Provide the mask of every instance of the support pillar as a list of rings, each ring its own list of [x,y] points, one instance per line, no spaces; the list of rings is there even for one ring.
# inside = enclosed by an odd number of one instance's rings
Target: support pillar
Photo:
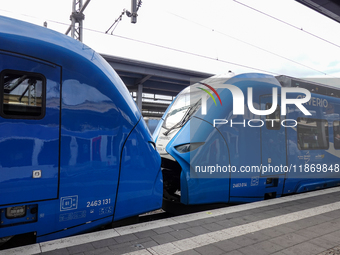
[[[142,98],[143,88],[143,84],[138,84],[137,95],[137,105],[140,110],[141,112],[142,110]]]

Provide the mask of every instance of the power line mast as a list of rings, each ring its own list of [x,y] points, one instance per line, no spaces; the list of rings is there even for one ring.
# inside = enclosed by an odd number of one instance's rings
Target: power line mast
[[[135,24],[137,21],[137,0],[131,0],[131,23]]]
[[[83,0],[73,0],[72,7],[72,13],[70,17],[71,23],[70,27],[67,30],[65,34],[67,35],[71,30],[71,37],[82,42],[83,40],[83,20],[85,19],[85,15],[83,13],[88,4],[89,4],[90,0],[86,0],[85,4],[83,6]]]

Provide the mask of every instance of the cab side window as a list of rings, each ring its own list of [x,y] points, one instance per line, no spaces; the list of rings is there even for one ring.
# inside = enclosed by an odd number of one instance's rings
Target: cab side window
[[[6,118],[27,119],[40,119],[44,117],[45,113],[45,94],[46,80],[44,76],[40,74],[36,73],[32,73],[16,71],[12,70],[5,70],[1,72],[0,80],[1,90],[1,102],[2,108],[0,113],[2,117]]]

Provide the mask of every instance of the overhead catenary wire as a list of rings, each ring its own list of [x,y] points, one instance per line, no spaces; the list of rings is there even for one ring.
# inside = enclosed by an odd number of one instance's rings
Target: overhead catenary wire
[[[269,14],[259,10],[255,8],[245,4],[236,0],[232,0],[235,2],[250,9],[259,13],[266,16],[271,18],[288,26],[292,27],[301,31],[307,34],[316,38],[332,45],[336,47],[340,48],[340,45],[339,45],[321,37],[305,30],[302,28],[294,25],[290,23],[275,17]]]
[[[183,50],[178,49],[167,46],[157,44],[140,40],[135,39],[123,36],[112,34],[111,35],[113,36],[127,40],[128,40],[148,45],[160,48],[177,52],[181,53],[198,57],[216,61],[233,65],[250,69],[263,72],[269,73],[275,75],[279,75],[281,74],[277,73],[270,71],[246,65],[233,62],[220,59],[203,55],[201,54],[190,52]],[[102,32],[94,30],[91,31],[97,32],[104,33]]]
[[[213,32],[215,32],[232,39],[242,43],[260,50],[275,56],[286,60],[296,64],[315,71],[320,73],[324,75],[328,75],[324,72],[319,70],[301,63],[291,59],[283,56],[274,52],[270,51],[258,46],[253,44],[237,38],[215,29],[207,26],[203,24],[196,22],[174,13],[168,12],[169,13],[172,15],[192,23],[205,28],[212,31]]]
[[[190,52],[183,50],[177,49],[170,47],[153,43],[135,39],[124,36],[121,36],[112,34],[112,30],[111,35],[125,40],[136,41],[134,42],[146,44],[151,46],[161,48],[178,52],[185,54],[207,59],[229,64],[250,69],[259,71],[273,74],[278,76],[278,73],[242,64],[211,57],[196,53]],[[267,50],[260,47],[247,42],[226,34],[222,32],[212,29],[216,32],[248,45],[276,56],[282,58],[286,60],[304,67],[310,69],[328,76],[332,76],[324,72],[308,66],[304,64],[300,63],[296,61]],[[245,6],[268,16],[291,26],[298,28],[298,27],[290,24],[284,21],[282,21],[270,15],[260,11],[252,7],[246,5],[236,0],[233,0],[237,3]],[[211,28],[193,21],[191,21],[176,14],[172,14],[174,15],[192,22],[202,26],[206,28],[211,29]],[[314,35],[315,37],[332,44],[340,48],[340,46],[336,44],[322,38],[318,36]],[[84,28],[86,30],[99,33],[104,33],[95,29]],[[47,20],[47,21],[64,25],[68,25],[68,24],[52,20]],[[106,34],[112,28],[114,23],[105,33]],[[29,15],[21,14],[29,17],[38,18]],[[138,8],[140,7],[141,2],[140,0]],[[10,11],[2,10],[8,12]],[[125,14],[127,12],[124,10]],[[301,30],[305,32],[307,31]],[[314,34],[308,33],[312,35]],[[121,15],[122,16],[123,12]]]
[[[177,52],[189,55],[206,59],[219,62],[237,66],[250,69],[253,70],[268,73],[274,75],[279,75],[281,74],[270,71],[250,66],[242,64],[224,60],[216,58],[203,55],[202,54],[194,53],[178,49],[172,48],[168,46],[159,45],[154,43],[144,41],[131,38],[114,34],[111,34],[97,30],[83,27],[83,29],[89,31],[112,36],[119,38],[136,42],[147,45]],[[57,21],[47,19],[46,21],[55,23],[63,25],[69,26],[69,24]],[[32,16],[26,15],[24,16],[30,16],[28,17],[39,19],[39,18]]]

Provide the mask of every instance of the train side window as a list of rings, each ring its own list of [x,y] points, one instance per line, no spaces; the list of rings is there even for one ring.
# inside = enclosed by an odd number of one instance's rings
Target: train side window
[[[278,104],[277,107],[275,111],[271,114],[266,116],[266,125],[267,129],[272,130],[278,130],[281,128],[280,121],[280,107]],[[272,104],[271,103],[267,103],[266,106],[266,110],[270,109],[272,106]]]
[[[22,72],[10,70],[4,70],[1,74],[0,82],[1,86],[1,102],[2,108],[0,113],[2,117],[6,118],[27,119],[40,119],[44,117],[45,111],[45,92],[46,80],[44,76],[40,74],[34,73]]]
[[[307,118],[303,118],[299,117],[297,120],[297,130],[298,148],[301,150],[327,149],[329,148],[329,141],[328,124],[327,120]]]
[[[340,121],[335,121],[333,122],[333,126],[334,142],[334,148],[336,149],[340,149]]]

